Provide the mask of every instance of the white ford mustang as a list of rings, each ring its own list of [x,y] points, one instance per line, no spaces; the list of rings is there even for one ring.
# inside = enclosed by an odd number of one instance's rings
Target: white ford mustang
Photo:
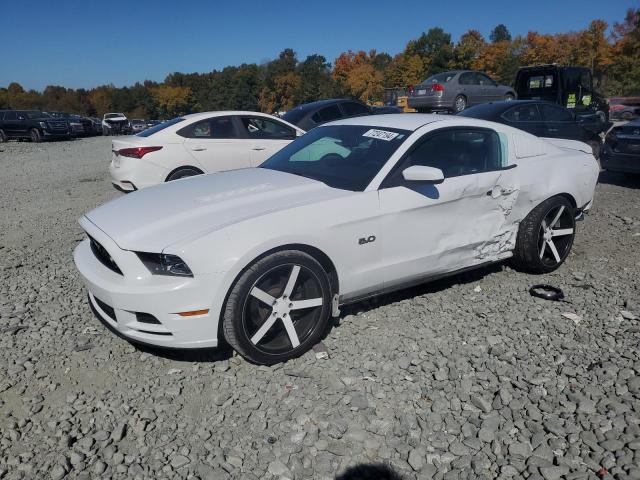
[[[304,133],[301,129],[274,116],[256,112],[228,111],[218,111],[193,114],[172,119],[132,136],[120,137],[112,141],[112,157],[110,168],[113,184],[117,189],[127,192],[194,175],[258,166],[273,154]]]
[[[569,253],[575,234],[575,220],[590,208],[599,169],[589,147],[579,142],[541,139],[507,126],[468,118],[413,114],[352,118],[317,127],[271,157],[259,167],[189,178],[143,190],[110,202],[84,215],[79,221],[89,237],[75,248],[75,261],[89,292],[90,303],[98,317],[114,332],[134,342],[179,348],[217,347],[222,337],[249,361],[267,364],[284,361],[306,351],[323,337],[330,315],[338,315],[340,305],[443,275],[512,257],[515,265],[533,272],[549,272],[561,265]]]

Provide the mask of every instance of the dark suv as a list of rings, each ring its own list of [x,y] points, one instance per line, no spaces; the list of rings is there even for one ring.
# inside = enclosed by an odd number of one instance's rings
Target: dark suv
[[[0,142],[13,138],[22,139],[22,138],[29,139],[34,142],[39,142],[43,140],[58,138],[70,139],[70,130],[69,123],[63,119],[58,119],[38,110],[0,110]]]
[[[86,136],[95,134],[93,121],[91,119],[75,114],[64,112],[54,111],[56,112],[45,112],[53,117],[66,120],[69,123],[72,136]]]

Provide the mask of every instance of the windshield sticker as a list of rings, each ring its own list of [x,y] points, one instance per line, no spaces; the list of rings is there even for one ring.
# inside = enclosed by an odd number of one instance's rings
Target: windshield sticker
[[[363,136],[386,141],[390,141],[396,138],[400,134],[393,132],[375,129],[371,129],[363,134]]]

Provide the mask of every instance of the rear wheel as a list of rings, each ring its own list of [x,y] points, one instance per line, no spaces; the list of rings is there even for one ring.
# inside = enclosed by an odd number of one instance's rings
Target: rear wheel
[[[204,173],[201,170],[194,167],[180,167],[169,174],[166,180],[167,182],[179,179],[202,174]]]
[[[507,101],[513,101],[515,98],[513,94],[508,93],[504,96],[504,100]]]
[[[557,196],[547,199],[530,212],[520,225],[515,247],[513,261],[516,266],[524,270],[536,273],[547,273],[555,270],[565,261],[571,249],[575,236],[575,217],[573,207],[565,197]]]
[[[251,362],[270,365],[297,357],[305,352],[319,341],[326,330],[331,309],[331,290],[328,276],[320,264],[311,256],[301,251],[289,250],[274,253],[257,261],[244,272],[232,287],[225,306],[223,322],[224,338],[237,352]]]
[[[0,143],[3,143],[7,141],[8,140],[6,135],[3,130],[0,130]]]
[[[454,103],[454,113],[457,113],[463,111],[467,106],[467,99],[463,95],[459,95],[455,98]]]
[[[30,132],[30,138],[33,143],[37,143],[41,142],[42,138],[40,133],[39,130],[34,128]]]

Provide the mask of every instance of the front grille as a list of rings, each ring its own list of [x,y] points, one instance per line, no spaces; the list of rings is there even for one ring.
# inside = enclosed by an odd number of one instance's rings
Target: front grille
[[[50,121],[49,120],[48,125],[51,130],[65,131],[68,129],[67,126],[66,122],[60,121]]]
[[[156,319],[153,315],[147,313],[141,312],[135,312],[137,322],[141,323],[152,324],[161,325],[161,322]]]
[[[89,237],[91,249],[94,254],[99,261],[105,266],[111,270],[121,275],[123,275],[121,270],[107,251],[101,244],[91,237]]]
[[[116,319],[115,312],[113,308],[94,296],[95,301],[96,303],[103,312],[110,318],[114,321],[118,321]]]

